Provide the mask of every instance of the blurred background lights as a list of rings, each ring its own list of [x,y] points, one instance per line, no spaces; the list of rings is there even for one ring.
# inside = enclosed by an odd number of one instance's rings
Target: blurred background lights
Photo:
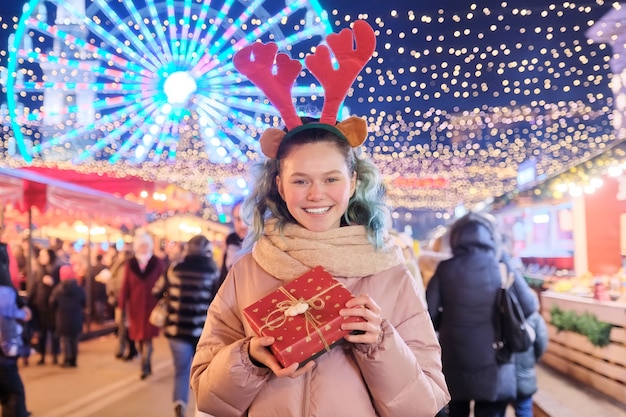
[[[277,114],[264,97],[231,66],[232,53],[255,40],[276,41],[284,52],[301,61],[330,31],[339,32],[357,18],[364,18],[377,30],[377,52],[355,82],[341,110],[340,120],[354,114],[366,118],[370,133],[361,151],[372,157],[381,170],[392,207],[403,212],[396,220],[416,222],[422,210],[436,210],[432,216],[442,220],[495,196],[508,195],[516,190],[518,165],[532,158],[537,180],[566,173],[569,177],[539,192],[583,193],[587,185],[598,189],[590,180],[608,172],[608,164],[569,170],[609,150],[626,137],[622,123],[626,102],[625,46],[626,42],[626,15],[620,4],[597,0],[582,4],[521,0],[515,3],[490,0],[479,2],[408,2],[401,0],[350,2],[269,0],[252,4],[244,0],[201,0],[177,3],[173,10],[166,0],[102,2],[31,0],[22,11],[21,5],[2,4],[19,17],[13,22],[3,12],[1,45],[10,45],[0,56],[0,77],[7,102],[0,105],[3,163],[14,168],[30,164],[173,182],[219,203],[224,193],[236,197],[246,192],[237,181],[247,179],[249,165],[259,161],[258,138],[267,126],[281,127]],[[319,111],[325,94],[314,78],[304,70],[292,92],[300,110]]]

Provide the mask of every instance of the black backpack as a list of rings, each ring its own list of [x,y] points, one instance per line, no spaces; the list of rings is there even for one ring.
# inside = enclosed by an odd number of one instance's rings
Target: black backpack
[[[510,361],[513,353],[523,352],[529,349],[534,342],[535,336],[534,330],[530,324],[526,322],[525,316],[512,287],[514,276],[508,272],[507,266],[501,262],[500,267],[502,279],[502,285],[497,293],[495,306],[496,310],[495,319],[495,340],[493,344],[498,362],[505,363]]]

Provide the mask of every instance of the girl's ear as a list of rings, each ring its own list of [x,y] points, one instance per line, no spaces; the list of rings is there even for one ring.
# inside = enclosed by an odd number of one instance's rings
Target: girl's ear
[[[275,178],[275,180],[278,192],[282,199],[284,200],[283,189],[282,185],[282,181],[279,175],[278,174]]]

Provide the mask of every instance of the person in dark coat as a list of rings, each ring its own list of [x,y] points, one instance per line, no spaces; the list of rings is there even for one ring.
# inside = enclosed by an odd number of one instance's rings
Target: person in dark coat
[[[474,400],[474,416],[479,417],[503,417],[508,403],[514,400],[517,392],[514,361],[499,364],[493,345],[495,341],[495,305],[496,295],[501,286],[501,275],[499,265],[502,258],[500,235],[494,221],[485,215],[471,212],[456,221],[450,229],[450,242],[453,258],[441,261],[427,287],[426,295],[429,313],[438,332],[442,350],[443,369],[451,396],[449,411],[450,417],[467,417],[470,413],[470,403]],[[526,318],[538,309],[538,304],[532,291],[519,273],[515,273],[515,279],[512,287],[517,296]]]
[[[116,344],[115,357],[127,361],[131,360],[138,355],[134,342],[130,338],[128,332],[128,323],[126,311],[119,308],[118,302],[125,271],[127,261],[132,258],[132,253],[126,249],[113,256],[115,257],[108,260],[111,276],[106,285],[109,305],[114,308],[114,315],[117,328],[117,335],[118,343]]]
[[[84,289],[78,283],[75,272],[71,266],[65,265],[60,268],[60,284],[55,287],[50,298],[50,303],[55,315],[55,324],[56,332],[60,340],[63,352],[64,360],[62,367],[77,367],[78,344],[84,321],[84,310],[86,306],[86,294]]]
[[[173,358],[175,371],[173,396],[175,416],[181,417],[185,416],[190,388],[190,371],[192,359],[207,316],[207,311],[219,285],[219,270],[213,258],[211,244],[205,236],[197,235],[189,240],[186,253],[182,261],[172,265],[166,274],[161,277],[152,292],[159,298],[166,296],[168,300],[168,314],[164,330],[165,335],[168,339]]]
[[[19,417],[28,417],[30,414],[27,410],[24,384],[19,373],[17,362],[19,356],[6,356],[0,348],[0,407],[2,416]],[[26,321],[31,320],[31,311],[25,303],[23,298],[18,296],[16,290],[13,286],[9,273],[9,259],[5,243],[0,242],[0,289],[0,314],[7,316],[10,311],[12,313],[10,319],[20,319]],[[3,227],[0,223],[0,236],[2,235]]]
[[[151,360],[153,349],[152,338],[159,336],[159,329],[149,322],[150,313],[157,303],[157,299],[151,294],[157,280],[165,271],[164,262],[153,254],[154,243],[152,236],[146,233],[141,233],[136,236],[133,243],[134,256],[127,261],[125,268],[125,272],[120,292],[119,305],[121,310],[127,309],[129,324],[129,338],[138,344],[138,350],[141,357],[141,379],[145,379],[152,373]]]
[[[527,323],[534,329],[536,337],[534,343],[527,351],[515,354],[514,358],[516,370],[517,386],[517,397],[513,405],[515,411],[516,417],[533,417],[533,396],[538,390],[536,371],[536,364],[547,348],[549,341],[548,331],[545,321],[538,310],[527,318]]]
[[[48,337],[51,337],[51,347],[53,358],[53,364],[57,364],[60,350],[60,344],[55,332],[55,318],[50,306],[50,296],[55,286],[60,282],[59,275],[59,270],[62,264],[57,258],[55,251],[49,248],[40,250],[38,257],[39,268],[35,276],[35,280],[31,290],[28,296],[28,304],[34,309],[34,313],[38,334],[38,349],[40,356],[39,365],[45,364],[45,359],[47,347]]]

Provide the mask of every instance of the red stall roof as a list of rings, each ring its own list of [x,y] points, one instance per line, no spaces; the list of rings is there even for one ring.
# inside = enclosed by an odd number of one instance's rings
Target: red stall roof
[[[113,195],[86,187],[69,183],[25,170],[0,168],[0,199],[5,205],[10,204],[22,213],[26,212],[30,208],[36,208],[39,212],[44,213],[51,222],[57,223],[69,219],[96,220],[114,226],[124,225],[129,226],[145,224],[146,214],[144,206]]]

